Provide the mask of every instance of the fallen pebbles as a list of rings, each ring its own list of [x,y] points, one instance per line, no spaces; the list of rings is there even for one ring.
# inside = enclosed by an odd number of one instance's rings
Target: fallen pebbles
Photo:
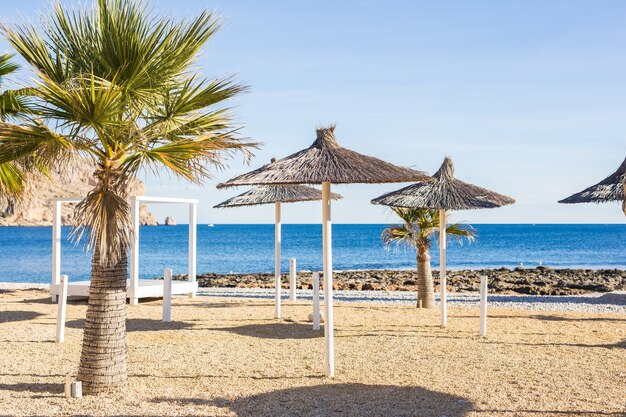
[[[626,314],[626,292],[597,293],[569,296],[500,295],[500,294],[488,295],[488,307],[493,308],[503,308],[523,310],[563,311],[605,313],[619,313]],[[377,303],[403,305],[416,305],[416,296],[415,292],[399,291],[362,291],[336,290],[333,298],[337,302],[360,303]],[[198,295],[210,297],[226,297],[265,300],[270,300],[274,298],[274,289],[246,288],[199,288]],[[478,293],[448,293],[448,306],[479,307],[479,297]],[[297,300],[311,302],[312,290],[299,290],[297,294]],[[282,300],[287,301],[289,297],[288,291],[282,290]],[[440,300],[437,294],[436,299]]]

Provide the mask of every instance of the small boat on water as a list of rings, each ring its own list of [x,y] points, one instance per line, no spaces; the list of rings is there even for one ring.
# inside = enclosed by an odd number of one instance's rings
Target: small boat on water
[[[214,224],[211,223],[206,226],[210,227],[214,227]]]

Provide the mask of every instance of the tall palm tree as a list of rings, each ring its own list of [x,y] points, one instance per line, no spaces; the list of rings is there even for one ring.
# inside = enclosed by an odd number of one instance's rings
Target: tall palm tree
[[[430,248],[432,243],[432,239],[438,235],[440,218],[438,209],[431,209],[401,208],[391,207],[392,211],[400,218],[402,222],[384,229],[381,236],[384,244],[388,247],[394,243],[398,245],[416,249],[418,280],[417,305],[426,308],[435,308],[433,277],[432,279]],[[446,227],[447,236],[457,239],[460,243],[464,239],[471,242],[475,237],[475,231],[470,227],[464,227],[457,222]]]
[[[59,3],[53,6],[49,17],[43,21],[41,31],[26,23],[2,27],[4,35],[21,56],[31,65],[37,76],[34,114],[21,124],[0,123],[0,164],[28,155],[37,160],[58,166],[73,158],[85,158],[95,163],[95,186],[76,207],[78,227],[73,232],[74,239],[83,240],[92,252],[91,280],[78,377],[87,393],[98,393],[123,385],[127,378],[125,311],[128,245],[131,233],[129,205],[129,181],[142,172],[172,175],[198,184],[209,177],[212,169],[222,167],[226,156],[239,152],[249,157],[249,149],[257,145],[240,137],[229,110],[222,102],[246,90],[229,78],[207,80],[200,78],[195,71],[199,51],[221,26],[215,14],[204,12],[192,20],[179,22],[156,16],[137,0],[99,0],[94,8],[66,8]]]

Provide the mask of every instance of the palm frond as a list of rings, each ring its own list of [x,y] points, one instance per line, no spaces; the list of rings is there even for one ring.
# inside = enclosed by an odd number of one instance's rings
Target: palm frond
[[[0,54],[0,86],[2,85],[1,81],[1,77],[11,74],[19,69],[19,65],[11,61],[13,55],[9,54]]]
[[[469,225],[464,225],[460,223],[456,223],[446,226],[446,236],[453,239],[457,242],[462,245],[464,242],[471,243],[476,239],[477,233],[476,229]]]
[[[20,195],[24,189],[24,175],[15,163],[7,162],[5,163],[0,163],[0,201],[10,197],[15,197]]]
[[[57,133],[51,129],[45,124],[38,119],[31,119],[30,122],[19,125],[0,122],[0,164],[16,161],[25,161],[29,160],[34,162],[52,164],[58,164],[69,157],[75,152],[79,143],[71,138]]]

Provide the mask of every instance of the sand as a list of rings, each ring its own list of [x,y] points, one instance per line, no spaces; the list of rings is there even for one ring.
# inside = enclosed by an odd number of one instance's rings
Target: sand
[[[54,343],[56,308],[43,290],[0,291],[0,415],[198,415],[323,416],[327,415],[434,416],[623,416],[626,411],[626,314],[521,311],[491,308],[487,338],[478,337],[478,308],[450,307],[449,328],[439,328],[438,310],[420,310],[409,306],[336,304],[336,379],[323,378],[323,333],[313,331],[305,320],[311,309],[307,303],[283,305],[283,320],[273,320],[274,307],[271,301],[195,298],[174,298],[172,323],[161,323],[161,300],[128,307],[129,384],[122,393],[68,400],[62,394],[65,373],[75,374],[80,354],[82,318],[87,307],[83,302],[69,304],[65,344]]]

